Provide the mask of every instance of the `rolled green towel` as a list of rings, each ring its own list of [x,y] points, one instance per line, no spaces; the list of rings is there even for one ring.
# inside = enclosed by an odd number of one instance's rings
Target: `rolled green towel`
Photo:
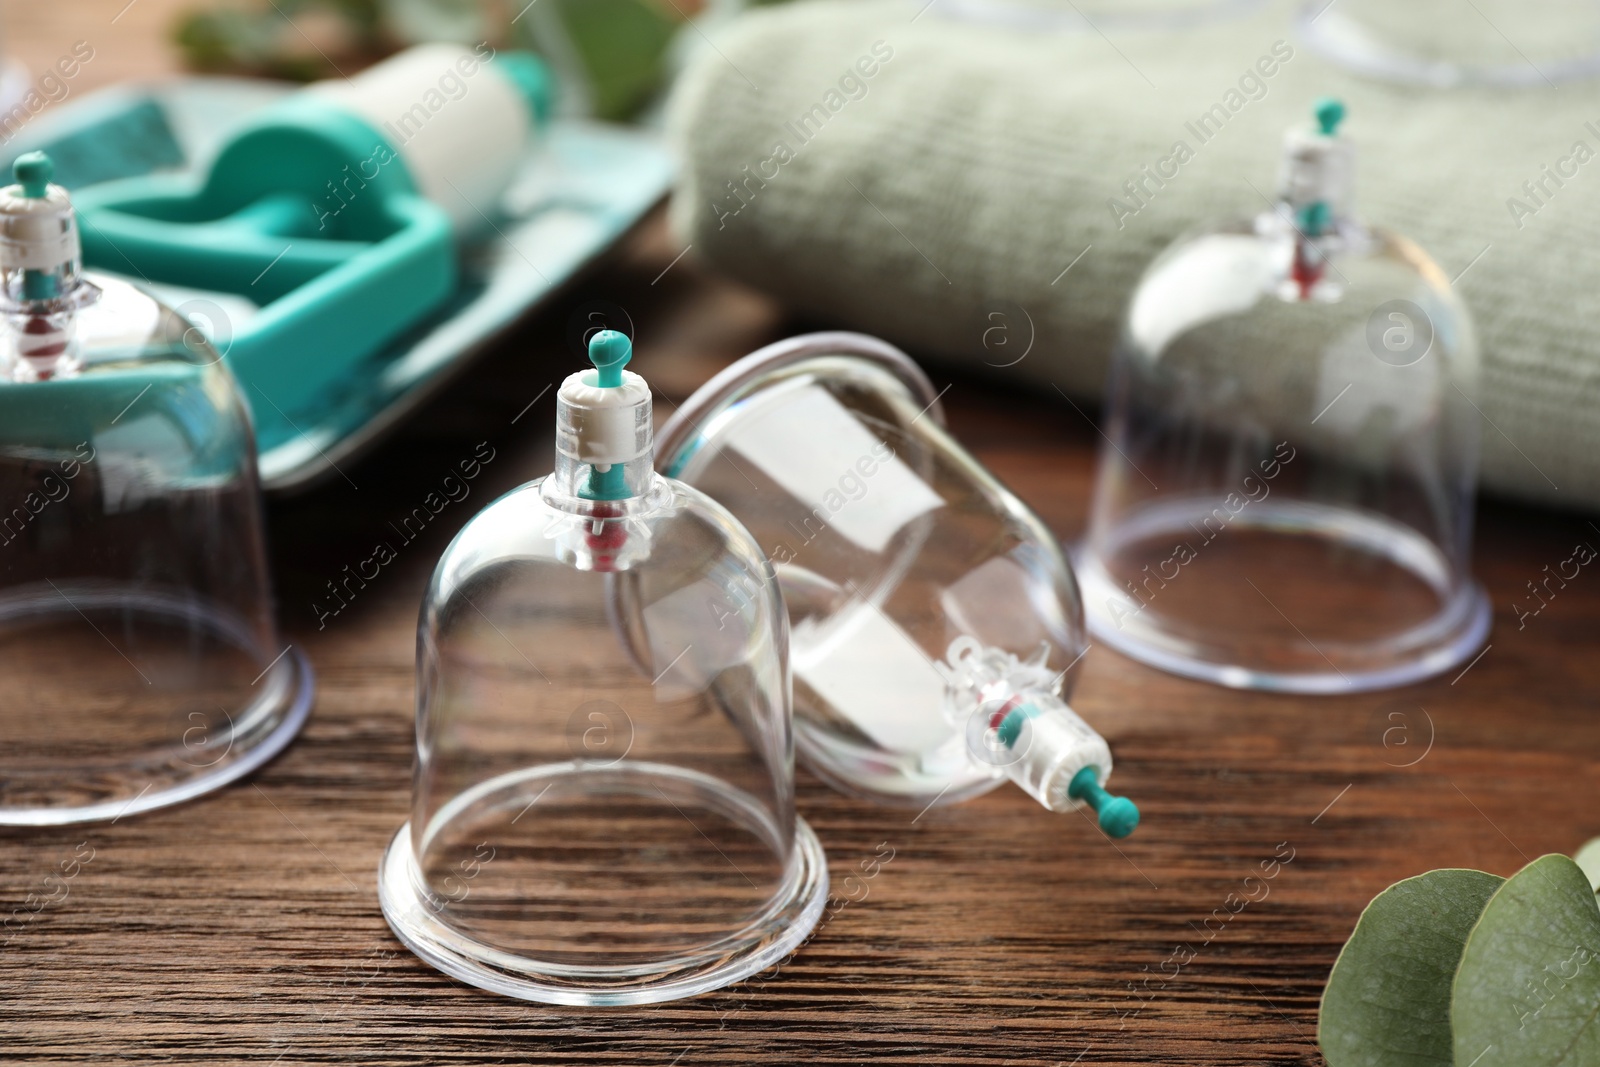
[[[1274,191],[1283,129],[1305,120],[1312,99],[1329,94],[1346,99],[1358,153],[1357,214],[1417,240],[1457,282],[1476,319],[1483,351],[1483,483],[1503,495],[1566,506],[1600,507],[1600,137],[1600,91],[1594,81],[1531,89],[1429,90],[1361,79],[1313,54],[1291,29],[1292,3],[1272,3],[1248,17],[1181,31],[1045,31],[1002,27],[947,13],[974,9],[976,0],[829,0],[765,9],[743,17],[700,54],[678,83],[669,119],[686,164],[672,211],[677,233],[710,263],[827,322],[875,332],[923,354],[959,361],[1030,388],[1098,395],[1126,300],[1146,264],[1182,230],[1263,210]]]

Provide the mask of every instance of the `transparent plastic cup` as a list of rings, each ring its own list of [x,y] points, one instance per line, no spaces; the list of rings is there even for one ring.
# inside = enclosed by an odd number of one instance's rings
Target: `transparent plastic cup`
[[[661,468],[713,496],[746,525],[771,559],[789,616],[799,752],[817,776],[848,793],[919,807],[965,800],[1012,780],[1051,811],[1095,807],[1103,829],[1120,837],[1138,820],[1131,803],[1105,794],[1100,785],[1112,770],[1110,747],[1066,702],[1087,645],[1076,583],[1054,537],[1039,519],[945,432],[937,394],[916,364],[896,348],[866,335],[835,332],[794,337],[753,353],[714,378],[679,408],[661,434]]]
[[[828,888],[822,847],[796,811],[785,619],[765,558],[747,532],[720,505],[651,469],[649,390],[632,374],[615,387],[595,387],[592,371],[569,377],[559,399],[557,472],[494,501],[465,527],[442,557],[422,609],[418,640],[417,757],[410,822],[395,836],[380,871],[380,899],[391,927],[414,952],[445,973],[503,995],[544,1002],[594,1005],[656,1002],[713,990],[769,967],[797,946],[818,920]]]
[[[283,748],[305,722],[313,694],[310,667],[278,634],[274,618],[252,428],[245,404],[218,351],[172,310],[121,281],[79,273],[75,218],[66,191],[48,183],[48,161],[34,153],[17,164],[30,181],[0,190],[0,588],[0,825],[46,825],[119,817],[196,797],[250,772]]]
[[[1279,208],[1185,237],[1154,261],[1132,296],[1109,380],[1104,431],[1089,528],[1075,556],[1090,626],[1096,638],[1156,667],[1229,686],[1309,693],[1347,692],[1406,684],[1460,665],[1482,645],[1489,623],[1488,601],[1470,574],[1470,556],[1479,437],[1479,363],[1471,320],[1440,268],[1406,238],[1360,223],[1346,208],[1350,162],[1347,144],[1330,130],[1291,134]],[[1336,127],[1343,112],[1330,102],[1324,116]]]
[[[1386,0],[1305,0],[1296,17],[1296,35],[1317,53],[1357,73],[1392,82],[1441,89],[1485,87],[1543,88],[1600,75],[1600,5],[1585,0],[1531,5],[1523,0],[1415,0],[1401,4]]]

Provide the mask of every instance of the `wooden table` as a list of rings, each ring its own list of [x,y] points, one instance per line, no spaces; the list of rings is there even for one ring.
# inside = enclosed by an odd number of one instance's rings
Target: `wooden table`
[[[412,746],[413,636],[418,601],[439,551],[478,505],[549,468],[553,404],[543,389],[573,367],[564,339],[569,318],[586,299],[611,299],[629,310],[641,341],[637,364],[674,403],[725,362],[801,327],[766,299],[703,274],[687,258],[656,279],[679,251],[657,218],[606,268],[526,327],[381,449],[317,491],[271,508],[281,623],[318,670],[318,702],[302,738],[260,773],[205,800],[104,826],[0,834],[0,907],[7,912],[82,841],[95,851],[63,901],[44,911],[0,956],[0,1058],[7,1062],[124,1061],[188,1063],[609,1063],[1316,1064],[1315,1015],[1324,977],[1365,902],[1392,881],[1438,866],[1475,866],[1504,875],[1546,851],[1570,852],[1600,830],[1589,789],[1599,765],[1600,580],[1583,573],[1521,630],[1511,607],[1542,572],[1600,533],[1585,518],[1484,503],[1476,566],[1496,605],[1490,649],[1466,671],[1401,691],[1350,698],[1297,699],[1223,690],[1167,676],[1095,647],[1073,703],[1111,739],[1118,758],[1116,785],[1142,805],[1145,825],[1115,848],[1076,816],[1050,816],[1013,788],[923,815],[847,800],[801,772],[800,807],[825,844],[837,880],[888,841],[896,858],[775,977],[685,1002],[644,1009],[556,1009],[497,998],[453,982],[414,959],[387,931],[373,885],[380,853],[407,813]],[[1097,435],[1091,424],[1057,399],[1014,394],[935,365],[953,431],[1066,538],[1083,529]],[[465,504],[454,505],[322,631],[311,606],[327,583],[484,439],[498,451]],[[29,16],[22,53],[45,62],[84,31],[74,11]],[[1265,898],[1234,912],[1243,881],[1265,860],[1286,859]],[[160,68],[142,3],[118,40]]]

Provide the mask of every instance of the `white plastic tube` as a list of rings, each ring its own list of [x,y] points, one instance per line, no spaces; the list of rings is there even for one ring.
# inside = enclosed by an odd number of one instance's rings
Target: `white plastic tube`
[[[495,69],[493,48],[482,44],[475,50],[452,44],[433,44],[411,48],[351,78],[321,82],[304,91],[363,119],[380,132],[400,157],[422,194],[445,210],[460,231],[476,228],[495,213],[495,205],[520,163],[535,125],[530,105],[511,79]]]

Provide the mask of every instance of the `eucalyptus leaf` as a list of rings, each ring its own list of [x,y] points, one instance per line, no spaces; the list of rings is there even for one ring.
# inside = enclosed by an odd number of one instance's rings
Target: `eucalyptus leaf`
[[[1529,864],[1510,879],[1493,896],[1467,940],[1454,983],[1451,1008],[1456,1067],[1592,1067],[1600,1062],[1600,907],[1590,881],[1572,858],[1549,854]]]
[[[1475,870],[1445,868],[1396,883],[1368,904],[1332,970],[1322,1000],[1318,1039],[1328,1067],[1451,1067],[1453,1056],[1450,1015],[1452,980],[1469,934],[1485,906],[1505,879]]]
[[[1579,850],[1575,857],[1575,861],[1589,879],[1591,885],[1600,893],[1600,837],[1590,841]]]

